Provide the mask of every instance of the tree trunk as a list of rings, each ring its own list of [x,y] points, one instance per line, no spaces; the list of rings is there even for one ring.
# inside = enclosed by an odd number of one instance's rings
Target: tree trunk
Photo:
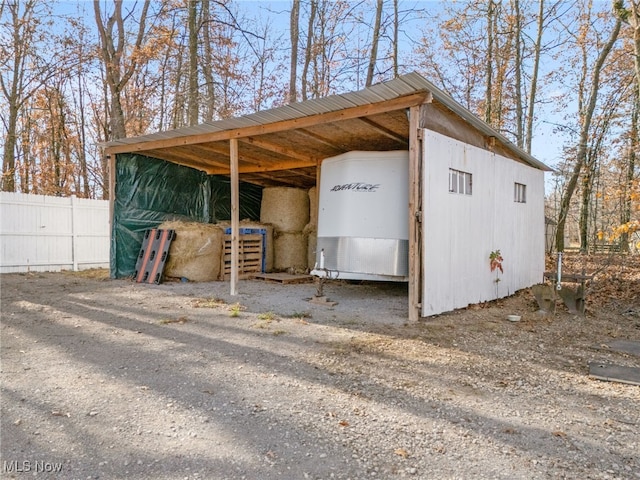
[[[302,95],[302,100],[307,100],[308,79],[307,78],[310,64],[313,56],[314,38],[314,32],[315,16],[316,16],[318,0],[311,0],[307,34],[307,39],[303,69],[301,81]]]
[[[524,148],[524,126],[523,109],[522,80],[522,21],[519,0],[513,0],[514,18],[514,40],[515,66],[515,92],[516,114],[516,143],[518,147]]]
[[[393,41],[393,75],[396,79],[399,75],[398,45],[399,31],[399,11],[398,0],[393,0],[394,10],[394,18]]]
[[[377,6],[376,11],[375,24],[373,29],[371,50],[370,55],[367,72],[366,85],[364,86],[368,87],[372,85],[376,62],[377,62],[377,56],[381,23],[383,6],[383,0],[377,0]]]
[[[487,17],[487,42],[485,80],[485,110],[484,119],[487,124],[492,125],[492,106],[493,100],[492,96],[493,86],[493,60],[494,38],[494,0],[488,0]]]
[[[594,181],[594,177],[596,173],[596,162],[594,157],[586,163],[586,170],[583,176],[582,185],[582,193],[580,214],[579,221],[580,247],[581,253],[587,253],[589,245],[589,226],[590,210]]]
[[[201,0],[202,4],[202,19],[201,24],[204,52],[204,57],[201,62],[202,70],[207,94],[206,103],[204,110],[204,121],[210,121],[214,120],[216,102],[215,85],[212,66],[213,58],[212,44],[210,37],[210,25],[213,20],[211,16],[210,4],[210,0]]]
[[[298,56],[299,34],[299,22],[300,0],[293,0],[290,16],[290,31],[291,55],[289,89],[289,103],[295,103],[297,100],[297,70]]]
[[[533,124],[539,71],[541,52],[543,29],[544,31],[544,0],[539,0],[539,6],[537,24],[537,33],[534,48],[534,61],[531,75],[530,90],[528,101],[527,123],[524,134],[525,138],[525,150],[531,154],[532,139],[533,135]]]
[[[199,101],[198,100],[198,35],[197,10],[198,0],[190,0],[188,3],[188,43],[189,61],[188,96],[188,118],[189,126],[194,126],[198,124]]]
[[[634,101],[632,109],[630,128],[629,143],[626,175],[625,182],[623,186],[623,206],[620,221],[622,225],[626,224],[631,221],[632,207],[633,203],[631,193],[633,185],[636,162],[636,155],[639,145],[639,131],[640,87],[634,88]],[[629,245],[630,239],[629,232],[626,231],[621,234],[620,243],[622,251],[629,252],[630,248]]]

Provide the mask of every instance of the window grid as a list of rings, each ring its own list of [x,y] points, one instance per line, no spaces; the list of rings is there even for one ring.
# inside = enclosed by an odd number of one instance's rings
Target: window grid
[[[467,172],[462,171],[453,169],[449,169],[449,192],[467,195],[472,195],[472,174]]]
[[[526,185],[522,184],[516,182],[515,184],[514,182],[514,201],[517,203],[526,203]]]

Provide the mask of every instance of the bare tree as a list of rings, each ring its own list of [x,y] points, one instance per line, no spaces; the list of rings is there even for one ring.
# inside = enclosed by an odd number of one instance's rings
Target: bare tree
[[[117,139],[126,137],[126,121],[122,103],[123,90],[136,71],[142,58],[141,52],[147,31],[146,23],[151,0],[144,0],[143,4],[138,16],[134,18],[135,11],[126,12],[123,16],[123,0],[113,0],[114,11],[104,19],[100,5],[100,0],[94,0],[94,13],[100,41],[100,52],[105,74],[105,79],[110,95],[109,101],[110,131],[109,139]],[[129,42],[125,25],[126,20],[134,21],[138,23],[137,31],[133,43]]]
[[[2,168],[2,191],[15,191],[16,183],[16,147],[18,139],[18,121],[22,111],[29,100],[58,70],[66,68],[66,59],[58,50],[58,46],[52,45],[46,58],[43,51],[39,51],[37,45],[48,26],[42,19],[47,17],[47,12],[37,8],[48,8],[43,3],[36,0],[11,0],[0,3],[0,16],[3,20],[1,27],[2,43],[9,48],[0,48],[0,64],[2,68],[0,76],[0,87],[7,105],[7,110],[0,113],[5,130],[4,137]]]
[[[606,60],[618,38],[621,27],[621,19],[617,17],[606,41],[601,47],[599,51],[590,75],[586,78],[587,68],[584,64],[584,74],[581,80],[585,85],[586,100],[580,109],[580,129],[575,161],[570,177],[561,199],[557,225],[555,242],[557,251],[564,251],[564,244],[565,228],[571,200],[576,188],[582,169],[587,161],[589,137],[592,133],[592,122],[598,99],[600,84],[600,76]]]

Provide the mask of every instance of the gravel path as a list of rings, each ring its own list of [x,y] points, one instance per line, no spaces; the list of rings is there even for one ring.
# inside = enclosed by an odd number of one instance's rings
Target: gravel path
[[[611,339],[640,340],[640,311],[612,303],[582,319],[561,311],[553,319],[537,316],[531,295],[527,291],[500,302],[474,307],[410,325],[406,324],[406,286],[337,284],[327,286],[324,293],[340,303],[331,309],[305,301],[316,292],[313,285],[285,285],[243,280],[240,297],[229,297],[227,283],[140,285],[123,280],[112,281],[62,274],[2,275],[2,348],[1,477],[10,478],[118,479],[410,479],[640,479],[640,387],[589,379],[586,365],[593,359],[640,367],[640,358],[609,349]],[[518,324],[504,320],[509,312],[524,315]]]

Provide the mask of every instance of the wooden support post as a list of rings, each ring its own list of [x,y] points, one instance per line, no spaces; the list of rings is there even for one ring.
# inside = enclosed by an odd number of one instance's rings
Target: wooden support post
[[[116,271],[116,253],[118,252],[113,251],[116,247],[114,213],[115,213],[116,169],[117,154],[107,155],[109,168],[108,172],[109,180],[109,201],[110,243],[110,277],[115,279]]]
[[[420,245],[421,239],[421,218],[422,214],[420,210],[420,168],[421,146],[419,136],[419,128],[420,106],[412,106],[410,110],[409,149],[409,235],[408,256],[409,278],[408,291],[409,313],[409,321],[416,322],[421,316],[421,267],[422,258]]]
[[[239,179],[238,156],[238,139],[230,139],[230,153],[231,187],[231,258],[230,287],[230,295],[234,296],[238,294],[239,247]]]

